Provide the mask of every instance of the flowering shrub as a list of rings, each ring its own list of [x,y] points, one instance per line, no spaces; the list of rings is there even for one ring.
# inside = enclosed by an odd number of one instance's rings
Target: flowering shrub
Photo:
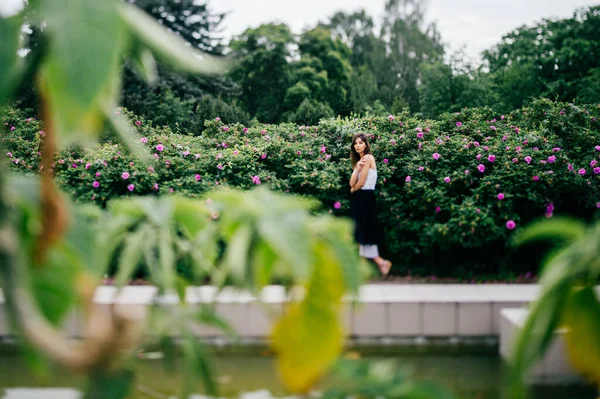
[[[480,274],[497,273],[499,267],[516,272],[528,271],[536,261],[534,251],[513,252],[505,245],[506,239],[526,223],[536,218],[564,214],[590,219],[600,214],[600,107],[584,108],[541,100],[529,107],[507,115],[495,115],[491,109],[466,109],[459,113],[445,114],[438,120],[427,120],[405,114],[391,116],[341,120],[322,120],[317,127],[287,124],[246,127],[240,124],[226,125],[219,118],[205,122],[205,129],[200,136],[172,134],[169,130],[152,128],[150,123],[130,115],[142,143],[153,157],[150,166],[134,160],[121,144],[113,144],[109,138],[100,146],[86,150],[72,148],[57,155],[55,166],[58,181],[77,201],[103,204],[116,196],[173,193],[196,196],[209,189],[225,186],[249,188],[266,183],[276,190],[319,198],[325,211],[344,216],[349,211],[350,137],[359,130],[368,134],[378,166],[378,213],[386,238],[383,250],[400,267],[436,274]],[[36,171],[39,167],[38,153],[43,133],[39,122],[9,110],[3,119],[7,152],[14,169]]]

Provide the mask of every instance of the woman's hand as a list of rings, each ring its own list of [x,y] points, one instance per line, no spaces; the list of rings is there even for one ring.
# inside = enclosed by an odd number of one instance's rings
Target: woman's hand
[[[357,164],[357,169],[360,170],[362,169],[365,164],[364,156]]]

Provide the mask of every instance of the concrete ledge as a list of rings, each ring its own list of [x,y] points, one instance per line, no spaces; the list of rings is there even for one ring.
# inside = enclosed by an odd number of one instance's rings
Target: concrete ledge
[[[387,284],[368,284],[361,287],[357,298],[344,298],[341,319],[349,338],[371,338],[378,339],[399,338],[481,338],[498,337],[500,330],[500,309],[525,306],[535,298],[539,290],[538,285],[483,284],[479,285],[459,284],[421,284],[409,285]],[[288,304],[302,297],[304,291],[297,289],[288,292],[281,286],[268,286],[256,295],[229,286],[218,292],[215,286],[188,287],[185,297],[185,303],[188,309],[203,306],[210,306],[236,330],[241,338],[268,338],[274,318],[282,313]],[[100,286],[94,296],[96,303],[107,306],[117,305],[121,307],[148,307],[153,306],[176,309],[180,301],[175,294],[159,295],[156,288],[151,286],[126,286],[120,292],[113,286]],[[66,319],[65,330],[72,337],[81,337],[82,315],[76,310]],[[11,335],[5,317],[5,306],[0,292],[0,337]],[[224,337],[222,332],[210,327],[200,326],[196,332],[199,337]]]
[[[532,383],[563,383],[586,382],[578,375],[569,362],[563,336],[565,330],[558,329],[555,333],[555,338],[544,357],[532,368],[528,377]],[[520,309],[506,308],[501,310],[500,350],[501,358],[508,359],[511,353],[516,336],[522,327],[527,317],[528,313],[527,309]]]

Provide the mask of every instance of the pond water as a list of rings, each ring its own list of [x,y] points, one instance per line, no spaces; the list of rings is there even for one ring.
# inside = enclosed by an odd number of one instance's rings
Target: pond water
[[[489,354],[476,355],[438,354],[395,354],[391,351],[385,354],[360,354],[365,358],[395,358],[403,365],[412,370],[415,379],[429,380],[446,387],[455,393],[457,398],[470,399],[501,399],[504,385],[502,362],[497,355]],[[289,396],[276,379],[274,358],[265,352],[249,354],[218,354],[216,362],[216,375],[219,384],[220,396],[230,398],[259,399]],[[0,354],[0,399],[40,399],[44,398],[69,399],[78,397],[75,390],[82,386],[82,378],[71,374],[63,370],[53,370],[53,377],[46,379],[37,378],[27,368],[23,360],[13,353]],[[135,393],[131,399],[166,399],[177,394],[181,385],[181,377],[166,372],[160,360],[144,360],[139,362]],[[577,385],[554,385],[532,387],[531,399],[596,399],[593,388]],[[49,391],[48,388],[64,388],[60,390]],[[199,383],[198,393],[203,392]]]

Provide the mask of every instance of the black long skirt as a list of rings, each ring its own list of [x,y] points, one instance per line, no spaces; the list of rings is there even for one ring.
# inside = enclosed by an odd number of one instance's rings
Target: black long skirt
[[[377,221],[376,212],[376,198],[374,190],[358,190],[351,194],[351,216],[355,223],[354,236],[356,243],[364,245],[378,245],[380,240],[380,232]]]

